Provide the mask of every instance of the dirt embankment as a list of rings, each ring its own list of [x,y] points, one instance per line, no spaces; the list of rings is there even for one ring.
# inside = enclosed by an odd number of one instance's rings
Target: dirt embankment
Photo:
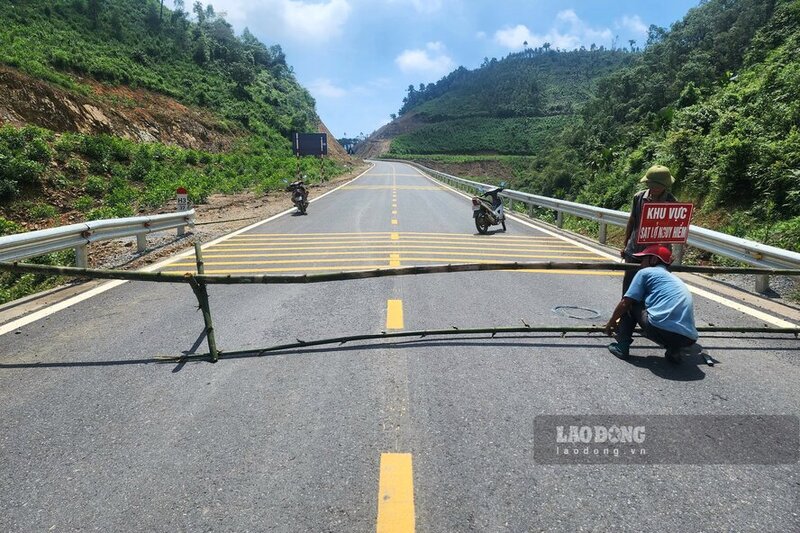
[[[224,151],[241,132],[232,130],[209,112],[187,107],[168,97],[144,90],[125,87],[110,87],[88,80],[80,80],[94,90],[91,96],[80,95],[31,77],[11,68],[0,66],[0,124],[25,125],[32,124],[58,132],[77,132],[91,134],[105,133],[140,142],[157,142],[210,151]]]
[[[391,142],[394,138],[400,135],[412,132],[421,127],[423,123],[415,112],[409,112],[376,130],[364,141],[359,144],[356,150],[356,156],[360,158],[366,159],[378,157],[388,152],[390,148]]]

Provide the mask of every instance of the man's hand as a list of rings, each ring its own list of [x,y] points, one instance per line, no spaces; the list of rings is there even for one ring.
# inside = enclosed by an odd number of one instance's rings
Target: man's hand
[[[624,259],[625,259],[626,255],[626,253],[625,249],[621,249],[620,252],[620,257]]]
[[[611,337],[616,331],[618,327],[618,323],[616,322],[609,321],[605,326],[604,332],[607,336]]]

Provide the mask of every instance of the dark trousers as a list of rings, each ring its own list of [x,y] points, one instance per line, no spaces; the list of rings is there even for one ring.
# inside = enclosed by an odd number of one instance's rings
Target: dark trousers
[[[693,345],[696,341],[683,335],[665,330],[657,327],[650,324],[647,311],[642,304],[637,303],[632,306],[630,311],[621,317],[617,334],[617,340],[620,342],[632,342],[632,334],[637,323],[640,326],[645,337],[669,350],[679,349]]]

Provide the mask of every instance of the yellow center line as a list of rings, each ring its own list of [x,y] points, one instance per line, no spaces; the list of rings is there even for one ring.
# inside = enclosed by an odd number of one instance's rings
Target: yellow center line
[[[393,210],[392,211],[392,215],[397,215],[397,213],[398,213],[396,209],[395,209]]]
[[[414,502],[412,454],[408,453],[381,453],[379,482],[377,524],[376,529],[378,533],[413,533],[415,529],[415,511]]]
[[[398,223],[397,219],[392,219],[392,222],[391,220],[392,225],[398,225]]]
[[[391,255],[390,253],[390,262],[389,266],[392,267],[397,267],[401,266],[400,259],[400,254],[396,253],[392,253]]]
[[[403,304],[401,300],[388,300],[387,305],[387,309],[386,328],[390,330],[399,330],[404,328]]]
[[[396,241],[399,240],[399,233],[392,233],[390,237],[392,241]]]

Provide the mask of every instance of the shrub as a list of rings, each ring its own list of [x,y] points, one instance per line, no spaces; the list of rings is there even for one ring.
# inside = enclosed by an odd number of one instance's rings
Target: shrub
[[[73,203],[73,208],[83,213],[87,212],[92,208],[94,204],[94,200],[92,197],[84,195],[76,199]]]
[[[93,175],[87,178],[84,188],[86,193],[96,198],[100,198],[103,197],[108,189],[108,182],[104,177]]]
[[[25,231],[23,226],[13,221],[0,217],[0,236],[21,233]]]
[[[54,218],[58,215],[58,210],[53,206],[46,204],[33,204],[27,209],[29,217],[35,220],[46,220]]]
[[[114,209],[110,207],[104,206],[98,208],[92,209],[88,212],[86,216],[87,220],[94,220],[109,219],[116,218],[116,213]]]

